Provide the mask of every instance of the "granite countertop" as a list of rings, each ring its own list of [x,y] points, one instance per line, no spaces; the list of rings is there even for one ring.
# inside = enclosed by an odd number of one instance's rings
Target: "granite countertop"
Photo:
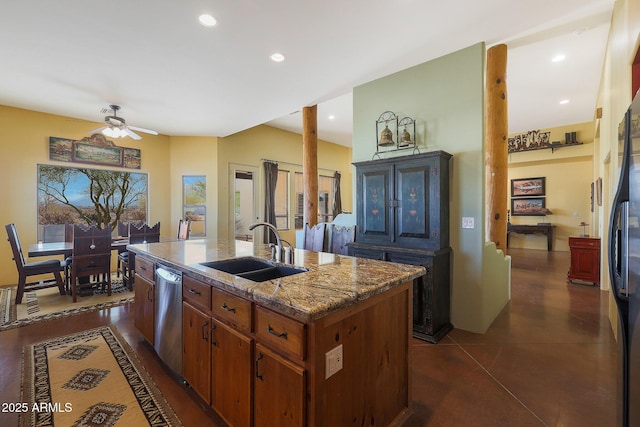
[[[302,273],[262,282],[256,282],[204,266],[198,263],[245,257],[256,257],[268,260],[272,254],[266,245],[243,241],[194,240],[128,245],[128,249],[138,254],[148,256],[156,262],[181,270],[189,276],[201,280],[224,290],[305,322],[309,322],[395,287],[405,282],[424,275],[426,271],[424,267],[387,262],[298,249],[294,249],[294,266],[309,269]]]

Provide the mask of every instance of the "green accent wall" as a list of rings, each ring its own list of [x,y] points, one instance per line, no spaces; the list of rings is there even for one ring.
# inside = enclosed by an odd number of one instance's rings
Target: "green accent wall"
[[[416,120],[416,138],[421,152],[443,150],[453,155],[450,181],[451,195],[451,245],[453,250],[452,293],[452,322],[456,328],[481,333],[485,331],[509,299],[509,285],[508,274],[493,276],[507,279],[484,282],[484,214],[484,93],[485,45],[480,43],[453,53],[356,87],[353,91],[354,109],[353,142],[352,153],[354,161],[370,160],[376,152],[376,121],[382,112],[389,110],[401,117],[409,116]],[[474,217],[475,229],[461,229],[461,217]],[[393,156],[411,154],[409,150],[382,154],[384,158]],[[508,272],[510,259],[503,257],[502,269]],[[492,261],[491,268],[496,268],[496,263]]]

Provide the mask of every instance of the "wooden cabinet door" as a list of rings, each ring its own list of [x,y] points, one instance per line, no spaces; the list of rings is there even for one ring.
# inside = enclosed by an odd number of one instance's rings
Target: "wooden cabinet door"
[[[429,191],[431,168],[428,162],[409,162],[405,164],[397,164],[395,170],[395,195],[396,199],[395,222],[395,241],[404,246],[425,247],[425,239],[430,239],[432,225],[430,215],[430,201],[431,195]],[[433,232],[437,232],[434,228]]]
[[[211,347],[210,343],[211,327],[211,320],[209,316],[201,312],[187,303],[183,303],[183,377],[189,384],[201,397],[207,404],[211,403],[210,395],[211,373]]]
[[[569,242],[571,258],[570,270],[568,274],[568,280],[579,280],[598,284],[600,280],[600,240],[597,238],[578,238],[570,237]]]
[[[278,426],[282,427],[295,426],[299,427],[305,425],[305,389],[306,377],[304,369],[267,350],[259,344],[256,344],[254,384],[254,427],[265,427]]]
[[[229,425],[238,427],[251,425],[252,384],[253,364],[252,339],[236,332],[213,318],[213,329],[211,335],[211,343],[212,353],[211,357],[212,375],[211,396],[212,406],[216,411]]]
[[[154,283],[141,276],[138,275],[135,288],[135,326],[143,335],[146,340],[152,345],[154,344],[154,297],[155,287]]]
[[[391,242],[393,235],[392,225],[393,203],[394,197],[391,182],[391,167],[378,165],[371,167],[366,167],[358,171],[357,178],[357,192],[362,196],[357,199],[357,221],[356,242],[382,243]]]

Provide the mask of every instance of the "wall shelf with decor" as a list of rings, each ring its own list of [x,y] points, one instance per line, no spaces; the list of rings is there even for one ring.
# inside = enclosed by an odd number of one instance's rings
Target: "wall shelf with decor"
[[[557,141],[550,141],[550,136],[551,132],[541,132],[538,130],[516,135],[508,139],[508,154],[520,152],[533,151],[547,149],[551,149],[552,153],[558,148],[573,146],[583,145],[583,143],[577,141],[577,132],[565,132],[565,142]]]

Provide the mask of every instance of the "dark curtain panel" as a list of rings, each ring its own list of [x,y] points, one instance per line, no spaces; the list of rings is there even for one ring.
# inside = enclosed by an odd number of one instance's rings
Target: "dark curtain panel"
[[[333,205],[332,203],[333,211],[333,215],[334,219],[339,214],[342,212],[341,195],[340,186],[340,182],[341,174],[337,170],[334,174],[333,190],[334,196]]]
[[[266,161],[263,163],[265,171],[265,211],[264,218],[265,222],[271,223],[272,225],[276,226],[275,200],[275,194],[278,175],[278,164],[273,162]],[[264,227],[264,243],[276,243],[276,238],[269,228]]]

